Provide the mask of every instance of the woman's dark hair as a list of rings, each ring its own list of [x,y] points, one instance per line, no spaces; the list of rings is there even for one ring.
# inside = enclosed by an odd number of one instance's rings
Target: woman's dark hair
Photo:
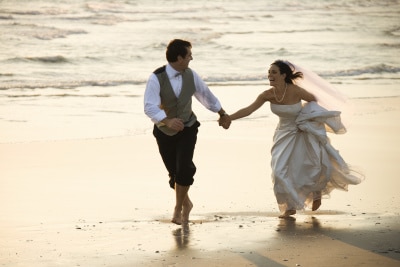
[[[188,41],[183,40],[179,39],[175,39],[171,41],[170,42],[167,47],[166,54],[166,58],[168,62],[175,62],[178,60],[178,56],[185,58],[187,54],[187,48],[191,48],[192,47],[190,42]]]
[[[285,81],[286,83],[293,84],[293,80],[295,80],[299,78],[303,78],[303,73],[301,72],[294,72],[295,70],[294,66],[289,62],[287,61],[280,60],[276,60],[270,65],[276,65],[279,69],[281,74],[286,74]]]

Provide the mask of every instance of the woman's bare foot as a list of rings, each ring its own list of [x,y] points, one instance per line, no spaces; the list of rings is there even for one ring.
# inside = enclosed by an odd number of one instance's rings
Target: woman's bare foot
[[[316,211],[321,205],[321,199],[317,199],[313,201],[312,207],[312,211]]]
[[[189,198],[188,197],[183,206],[181,219],[182,223],[188,223],[189,221],[189,215],[193,207],[193,203],[191,202]]]
[[[279,218],[288,218],[292,215],[296,214],[296,210],[286,210],[284,213],[279,216]]]
[[[181,225],[182,224],[182,220],[181,209],[179,209],[175,208],[172,220],[170,221],[178,225]]]

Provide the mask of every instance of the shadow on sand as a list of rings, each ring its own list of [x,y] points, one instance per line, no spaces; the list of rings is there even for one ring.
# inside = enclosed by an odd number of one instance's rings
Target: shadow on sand
[[[400,262],[400,227],[398,223],[398,217],[394,215],[383,216],[379,214],[353,214],[337,211],[320,211],[315,213],[306,212],[284,219],[277,219],[278,213],[242,212],[225,212],[202,215],[201,219],[194,220],[190,224],[177,229],[171,232],[176,244],[176,250],[183,251],[187,249],[192,251],[208,249],[203,248],[201,240],[205,231],[212,235],[219,235],[218,231],[231,227],[235,224],[240,226],[244,225],[245,230],[259,232],[258,236],[245,234],[243,243],[238,250],[230,249],[244,258],[254,266],[260,267],[265,266],[275,267],[288,266],[270,258],[269,254],[275,251],[283,251],[291,244],[309,245],[312,239],[312,246],[319,247],[318,240],[326,240],[323,242],[337,242],[355,247],[369,253],[374,253]],[[260,249],[246,247],[246,243],[260,244]],[[298,250],[305,253],[307,246]],[[220,249],[226,249],[225,244],[221,244]],[[233,230],[232,235],[241,235]],[[191,240],[196,240],[195,244],[191,244]],[[232,248],[235,244],[226,244]],[[329,247],[324,250],[329,254]],[[346,254],[346,248],[341,249]],[[195,231],[190,231],[192,226]],[[230,241],[228,237],[226,242]]]

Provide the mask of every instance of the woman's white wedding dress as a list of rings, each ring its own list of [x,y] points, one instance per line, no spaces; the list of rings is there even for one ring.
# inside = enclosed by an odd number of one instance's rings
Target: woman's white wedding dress
[[[343,133],[347,130],[340,121],[340,111],[329,111],[320,106],[315,102],[309,102],[304,105],[300,102],[292,105],[285,105],[271,104],[271,111],[280,117],[273,139],[272,156],[272,178],[274,186],[274,192],[281,212],[288,210],[301,210],[312,205],[313,200],[329,194],[333,189],[347,190],[349,184],[355,185],[361,182],[364,178],[362,174],[352,170],[342,158],[337,150],[333,148],[327,136],[327,131],[335,133]]]

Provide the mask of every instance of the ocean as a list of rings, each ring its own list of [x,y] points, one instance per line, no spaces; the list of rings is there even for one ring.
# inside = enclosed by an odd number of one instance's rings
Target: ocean
[[[275,59],[285,59],[313,70],[351,98],[400,97],[400,1],[346,0],[289,0],[273,1],[251,0],[246,1],[232,0],[195,1],[181,0],[113,0],[108,1],[66,0],[0,0],[0,143],[63,140],[82,138],[103,138],[147,134],[151,133],[152,123],[143,113],[143,93],[147,79],[152,71],[166,63],[165,49],[170,39],[179,38],[188,40],[192,43],[193,61],[189,64],[208,84],[217,96],[232,92],[239,95],[263,91],[269,87],[266,78],[267,68]],[[199,109],[200,115],[206,123],[215,121],[215,114]],[[237,108],[248,104],[243,98],[237,99]],[[265,109],[265,116],[272,116]]]

